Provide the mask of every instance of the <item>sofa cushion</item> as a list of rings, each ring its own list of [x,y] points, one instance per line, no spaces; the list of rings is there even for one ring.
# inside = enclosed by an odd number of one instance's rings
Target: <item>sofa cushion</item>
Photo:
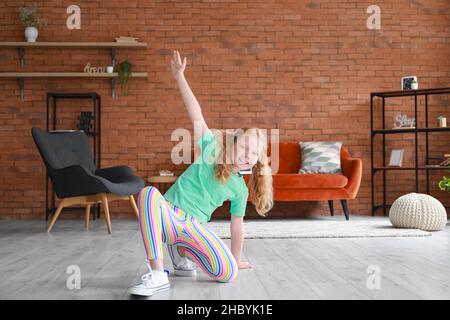
[[[301,152],[302,158],[301,163],[301,167],[298,173],[302,174],[309,173],[313,173],[330,174],[341,173],[340,150],[341,150],[342,142],[323,141],[322,142],[316,141],[311,142],[300,142]]]
[[[347,185],[348,181],[347,177],[343,175],[339,174],[310,174],[285,173],[281,174],[277,174],[273,176],[273,187],[276,189],[284,189],[307,188],[343,188]]]

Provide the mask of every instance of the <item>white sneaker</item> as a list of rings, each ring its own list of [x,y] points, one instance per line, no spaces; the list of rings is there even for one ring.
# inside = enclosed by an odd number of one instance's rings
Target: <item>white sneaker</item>
[[[145,274],[141,277],[141,281],[133,286],[129,291],[130,295],[147,296],[151,296],[156,293],[168,290],[170,289],[170,285],[167,274],[165,271],[152,270],[150,266],[147,261],[147,265],[150,271],[149,273]]]
[[[181,256],[179,253],[176,245],[168,245],[168,249],[173,265],[174,270],[174,274],[178,276],[189,277],[195,277],[197,274],[194,263],[186,257]]]

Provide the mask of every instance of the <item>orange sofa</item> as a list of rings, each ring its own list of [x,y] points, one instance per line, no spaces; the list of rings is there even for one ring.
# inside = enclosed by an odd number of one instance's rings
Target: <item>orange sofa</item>
[[[360,186],[362,171],[362,160],[358,158],[352,158],[346,148],[341,147],[341,162],[342,174],[298,174],[301,164],[301,149],[298,142],[279,142],[279,168],[277,173],[273,175],[274,201],[318,201],[327,200],[329,205],[330,212],[332,216],[334,215],[333,200],[340,200],[346,220],[350,219],[347,200],[355,199]],[[249,175],[244,175],[244,178],[248,184]],[[269,146],[268,154],[270,157],[271,151]]]

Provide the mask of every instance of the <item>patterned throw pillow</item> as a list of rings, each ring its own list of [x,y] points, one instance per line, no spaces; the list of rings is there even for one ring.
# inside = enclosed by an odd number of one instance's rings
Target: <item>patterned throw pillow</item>
[[[323,142],[300,142],[302,157],[301,167],[299,171],[300,174],[313,173],[320,173],[329,174],[342,173],[341,168],[340,154],[342,142],[332,142],[327,141]]]

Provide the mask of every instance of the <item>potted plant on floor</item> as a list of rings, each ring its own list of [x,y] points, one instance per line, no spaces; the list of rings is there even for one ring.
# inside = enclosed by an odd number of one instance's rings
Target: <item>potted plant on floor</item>
[[[440,190],[442,191],[446,191],[450,192],[450,177],[443,176],[441,180],[438,185]],[[450,169],[450,165],[448,168]]]
[[[118,72],[119,80],[121,84],[121,91],[124,96],[126,96],[129,94],[128,85],[129,78],[131,75],[132,65],[129,61],[125,60],[118,64]]]
[[[25,28],[25,36],[28,42],[36,42],[38,35],[38,31],[37,26],[46,25],[47,21],[37,16],[37,7],[31,7],[25,6],[20,8],[20,19],[22,23]]]

